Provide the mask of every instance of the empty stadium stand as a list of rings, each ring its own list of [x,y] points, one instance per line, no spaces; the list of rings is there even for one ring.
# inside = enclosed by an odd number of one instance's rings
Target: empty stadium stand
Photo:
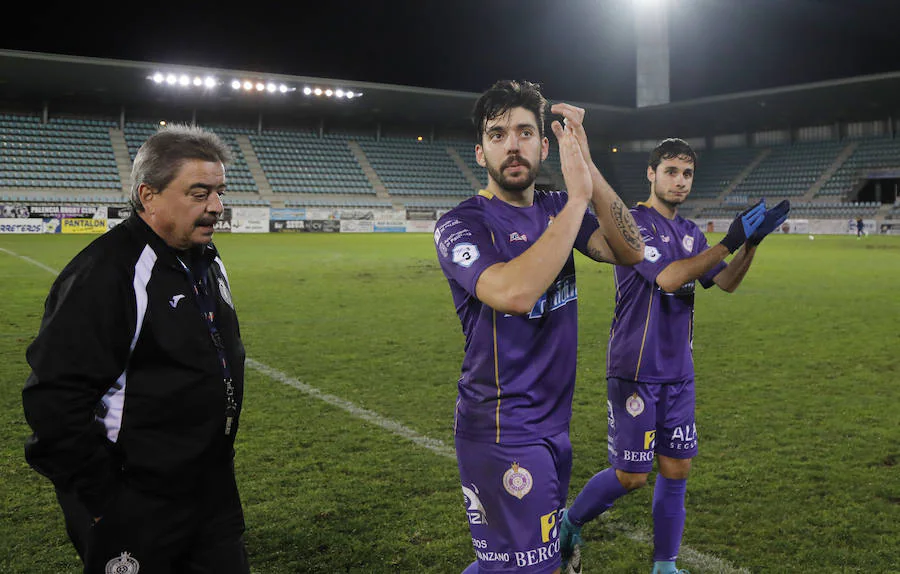
[[[391,196],[471,196],[475,191],[446,150],[446,142],[431,143],[405,139],[384,138],[380,141],[370,140],[362,140],[358,143]]]
[[[45,190],[71,189],[89,191],[120,191],[121,185],[109,136],[109,128],[116,124],[102,120],[70,118],[54,118],[44,125],[38,116],[29,116],[0,114],[0,187]]]
[[[772,147],[771,153],[735,188],[735,192],[753,197],[768,196],[786,197],[804,195],[833,162],[844,147],[841,142],[816,142]]]
[[[858,146],[853,153],[816,195],[816,197],[826,197],[837,198],[846,197],[856,190],[862,175],[867,171],[888,168],[900,168],[900,140],[885,138],[860,141]]]
[[[310,133],[279,131],[271,131],[261,135],[250,135],[250,141],[274,193],[291,194],[305,193],[316,194],[345,194],[353,196],[376,196],[375,192],[348,145],[346,136],[327,136],[322,138]]]

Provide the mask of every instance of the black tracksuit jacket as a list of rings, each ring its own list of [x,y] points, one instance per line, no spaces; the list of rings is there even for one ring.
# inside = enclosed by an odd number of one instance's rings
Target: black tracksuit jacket
[[[98,517],[122,480],[135,489],[167,497],[190,497],[200,487],[206,469],[231,466],[234,439],[242,400],[245,355],[225,269],[213,244],[192,250],[189,264],[196,274],[205,272],[205,284],[215,306],[215,321],[230,368],[237,409],[229,435],[225,434],[226,388],[218,353],[190,281],[176,251],[166,245],[141,218],[135,215],[91,243],[64,268],[50,289],[39,333],[25,354],[32,370],[22,394],[25,416],[34,433],[25,444],[27,462],[62,490],[73,490],[92,515]]]

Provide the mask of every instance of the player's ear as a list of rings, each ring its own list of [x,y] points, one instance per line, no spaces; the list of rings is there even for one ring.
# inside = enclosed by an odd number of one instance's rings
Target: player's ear
[[[546,161],[549,154],[549,139],[545,136],[542,140],[541,161]]]
[[[650,183],[654,183],[656,174],[654,169],[650,166],[648,166],[647,169],[647,178]]]
[[[476,161],[480,167],[486,167],[486,161],[484,155],[484,150],[480,144],[475,144],[475,149]]]

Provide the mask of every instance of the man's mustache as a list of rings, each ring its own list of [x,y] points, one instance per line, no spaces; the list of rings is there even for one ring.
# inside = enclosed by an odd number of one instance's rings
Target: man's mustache
[[[501,166],[501,170],[506,169],[511,164],[515,162],[527,168],[531,168],[531,164],[526,160],[520,156],[510,156]]]

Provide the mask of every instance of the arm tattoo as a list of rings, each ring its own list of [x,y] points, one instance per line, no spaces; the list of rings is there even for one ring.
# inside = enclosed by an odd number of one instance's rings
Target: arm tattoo
[[[587,255],[595,261],[603,263],[614,263],[604,256],[601,250],[595,248],[588,245],[587,250]]]
[[[638,228],[632,216],[625,206],[621,199],[617,198],[611,205],[611,214],[614,222],[627,244],[632,248],[636,250],[641,250],[641,242]]]

